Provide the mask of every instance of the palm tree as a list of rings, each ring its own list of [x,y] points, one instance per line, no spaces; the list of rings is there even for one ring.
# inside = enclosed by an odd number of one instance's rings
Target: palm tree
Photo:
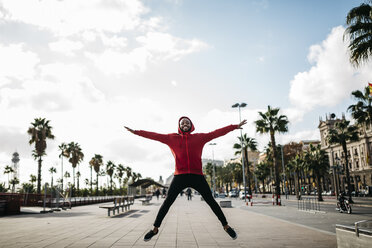
[[[280,195],[280,186],[279,167],[279,163],[278,159],[277,148],[275,140],[275,133],[284,133],[288,131],[288,122],[289,124],[288,118],[284,115],[278,115],[280,110],[279,108],[273,108],[269,105],[265,113],[259,112],[260,118],[262,119],[255,121],[256,127],[256,131],[262,134],[265,133],[269,133],[272,147],[275,179],[276,203],[278,205],[278,198]]]
[[[233,179],[236,184],[238,184],[238,188],[240,189],[240,185],[243,183],[242,168],[242,164],[237,162],[230,162],[230,163],[232,166],[233,175]]]
[[[14,177],[11,181],[10,179],[10,183],[12,186],[12,193],[16,192],[15,191],[15,185],[19,184],[20,182],[18,178],[16,177]]]
[[[45,119],[46,118],[36,118],[29,128],[27,132],[30,136],[29,144],[32,145],[33,143],[35,144],[35,148],[33,151],[33,156],[35,160],[38,159],[38,170],[37,189],[37,193],[40,194],[41,192],[41,176],[42,158],[45,154],[46,155],[45,151],[47,147],[46,139],[54,139],[54,135],[52,133],[52,128],[49,124],[50,121]]]
[[[81,148],[79,144],[74,142],[70,142],[67,146],[66,150],[66,154],[69,159],[69,161],[71,164],[73,168],[73,185],[75,188],[75,170],[76,166],[82,162],[84,158],[84,155]],[[79,188],[78,189],[79,191]]]
[[[245,173],[247,177],[248,189],[248,194],[252,196],[251,185],[251,181],[249,164],[248,151],[249,150],[253,151],[257,151],[257,143],[254,138],[251,138],[246,135],[248,134],[244,134],[242,137],[238,137],[238,138],[240,142],[234,144],[233,148],[236,149],[235,155],[241,154],[242,149],[244,153]]]
[[[116,172],[115,176],[118,180],[119,182],[119,186],[121,194],[123,194],[123,189],[122,184],[123,178],[125,171],[125,167],[121,164],[120,163],[117,167],[117,174]]]
[[[205,174],[208,176],[206,177],[210,177],[209,178],[210,185],[213,185],[212,181],[213,175],[213,167],[212,163],[208,162],[204,167]]]
[[[89,163],[91,167],[91,171],[93,166],[96,173],[96,195],[98,195],[98,182],[100,167],[101,166],[103,165],[103,157],[101,155],[97,154],[95,154],[92,158]],[[91,190],[93,193],[92,184],[92,172],[91,175]]]
[[[14,172],[13,168],[8,165],[5,166],[4,174],[8,174],[8,189],[10,189],[10,180],[9,178],[10,174]]]
[[[312,172],[313,177],[315,177],[316,181],[316,185],[318,193],[318,201],[323,201],[322,194],[322,192],[321,177],[328,173],[329,167],[329,159],[327,154],[325,150],[321,150],[321,148],[320,144],[314,147],[311,143],[309,149],[305,154],[305,163],[307,167],[308,170]]]
[[[58,147],[61,153],[59,154],[59,158],[61,158],[61,182],[62,192],[64,187],[63,182],[63,157],[67,157],[69,155],[66,153],[67,147],[68,146],[64,143],[60,143],[62,144],[58,146]]]
[[[287,167],[292,168],[290,169],[294,172],[295,190],[296,198],[299,199],[301,198],[299,191],[299,190],[301,186],[299,182],[299,175],[302,170],[303,170],[304,166],[304,160],[302,154],[297,154],[295,158],[294,158],[288,162]]]
[[[349,161],[347,149],[347,142],[359,141],[359,135],[358,129],[357,127],[353,125],[349,125],[350,121],[343,119],[334,124],[334,127],[329,130],[329,134],[327,136],[328,140],[330,144],[339,144],[342,146],[344,157],[344,167],[346,174],[346,178],[348,190],[348,195],[351,203],[353,202],[351,196],[351,183],[350,185]]]
[[[67,179],[71,177],[69,172],[67,171],[65,171],[64,177],[66,180],[67,183]]]
[[[34,187],[34,183],[37,181],[37,177],[36,176],[31,174],[30,176],[30,180],[29,180]]]
[[[357,104],[353,104],[348,107],[348,111],[350,111],[352,116],[357,122],[358,124],[363,125],[370,127],[372,123],[372,100],[370,96],[370,93],[369,86],[368,86],[364,88],[364,92],[357,90],[352,92],[352,96],[357,100]]]
[[[263,192],[265,195],[265,182],[266,178],[270,175],[270,166],[268,162],[266,161],[264,161],[260,163],[256,166],[255,174],[257,178],[257,179],[261,181],[263,186]]]
[[[77,180],[77,189],[79,195],[80,193],[79,189],[79,185],[81,174],[79,170],[78,170],[76,174]]]
[[[53,188],[53,173],[56,173],[56,168],[55,167],[51,167],[49,170],[49,172],[50,172],[52,177],[51,178],[51,188]]]
[[[372,54],[372,4],[364,3],[359,6],[354,8],[349,11],[346,18],[346,22],[348,26],[344,34],[344,38],[347,34],[350,40],[350,43],[348,47],[351,53],[350,61],[353,65],[357,67],[364,62],[367,62]],[[372,1],[368,2],[372,3]]]
[[[112,180],[115,168],[116,168],[116,166],[112,161],[108,161],[106,164],[106,172],[107,174],[110,178],[110,191],[112,194],[112,188],[113,180]]]

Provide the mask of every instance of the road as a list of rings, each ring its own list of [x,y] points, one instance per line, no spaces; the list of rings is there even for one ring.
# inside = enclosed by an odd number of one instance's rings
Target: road
[[[355,199],[356,204],[352,206],[353,212],[352,214],[340,213],[335,210],[336,203],[336,199],[326,199],[325,203],[320,203],[320,212],[299,211],[297,208],[297,202],[293,196],[288,200],[282,199],[282,206],[272,206],[272,204],[261,204],[257,201],[253,206],[247,205],[241,200],[235,198],[231,199],[233,206],[248,211],[276,218],[286,222],[294,223],[301,226],[305,226],[309,228],[335,234],[335,224],[350,225],[354,225],[355,222],[363,220],[372,220],[372,204],[372,199],[365,199],[362,201]],[[265,201],[271,202],[270,198]],[[360,206],[364,204],[366,205],[364,207]]]

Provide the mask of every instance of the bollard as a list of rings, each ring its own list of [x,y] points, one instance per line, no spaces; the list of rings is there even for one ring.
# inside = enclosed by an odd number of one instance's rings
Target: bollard
[[[278,197],[278,205],[281,206],[281,199],[279,194]]]
[[[272,204],[274,207],[274,193],[272,196]]]

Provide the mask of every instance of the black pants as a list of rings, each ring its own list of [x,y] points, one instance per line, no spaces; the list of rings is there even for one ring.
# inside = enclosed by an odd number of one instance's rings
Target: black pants
[[[193,188],[199,192],[218,218],[223,226],[227,225],[227,221],[221,209],[213,197],[210,188],[203,175],[189,174],[183,174],[179,175],[175,175],[173,179],[169,188],[167,196],[159,210],[154,225],[156,227],[160,227],[161,223],[168,211],[180,192],[187,187]]]

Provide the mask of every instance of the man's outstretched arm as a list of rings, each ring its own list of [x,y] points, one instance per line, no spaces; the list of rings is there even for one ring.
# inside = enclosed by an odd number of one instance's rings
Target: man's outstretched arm
[[[242,122],[236,125],[230,125],[216,130],[206,134],[205,138],[205,142],[207,142],[216,138],[224,135],[236,129],[242,129],[240,128],[248,122],[245,120],[242,121]]]
[[[154,140],[167,144],[168,140],[169,140],[169,136],[166,134],[161,134],[153,132],[151,132],[140,130],[134,130],[128,127],[124,126],[128,131],[132,133],[143,137],[146,138]]]

